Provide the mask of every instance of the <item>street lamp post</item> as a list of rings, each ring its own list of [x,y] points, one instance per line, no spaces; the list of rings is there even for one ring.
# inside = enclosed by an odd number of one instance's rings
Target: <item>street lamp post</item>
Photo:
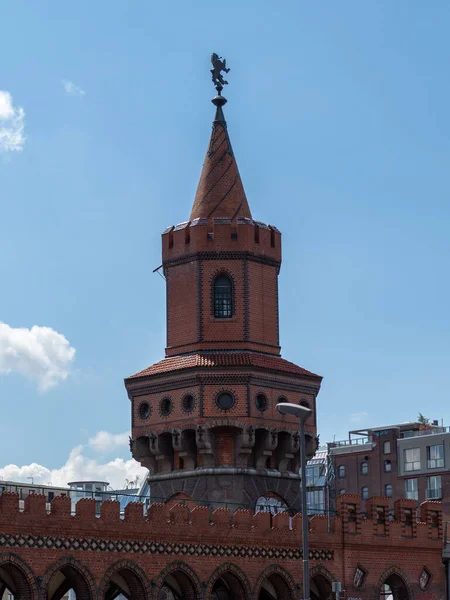
[[[288,414],[295,416],[299,419],[300,446],[301,480],[301,500],[302,522],[302,542],[303,564],[303,596],[304,600],[310,600],[309,560],[308,530],[309,526],[307,510],[306,471],[305,425],[305,422],[312,412],[309,408],[300,405],[289,403],[281,403],[277,404],[278,411],[284,415]]]

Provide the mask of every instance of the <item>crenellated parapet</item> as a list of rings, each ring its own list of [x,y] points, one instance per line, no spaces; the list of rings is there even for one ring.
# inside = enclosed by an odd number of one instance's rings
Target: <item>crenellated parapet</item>
[[[247,218],[234,219],[217,217],[210,220],[204,218],[200,218],[169,227],[162,233],[163,264],[164,268],[180,260],[192,259],[197,253],[201,253],[201,258],[208,258],[208,253],[220,253],[225,257],[234,253],[238,253],[236,257],[241,258],[240,253],[246,253],[248,259],[253,260],[267,261],[279,267],[281,263],[281,232],[274,226]]]
[[[71,498],[59,496],[53,499],[48,510],[45,496],[36,494],[28,495],[22,511],[19,506],[19,494],[5,492],[0,497],[0,523],[2,533],[18,535],[43,533],[47,536],[76,535],[82,537],[88,534],[90,538],[127,538],[137,540],[141,538],[157,540],[200,541],[211,544],[231,544],[240,542],[249,544],[265,546],[274,544],[298,549],[302,528],[302,514],[291,516],[288,511],[272,515],[268,512],[257,512],[241,509],[232,514],[228,508],[218,508],[213,511],[190,500],[179,503],[153,503],[145,516],[143,503],[128,503],[121,515],[119,501],[103,501],[98,515],[95,499],[82,499],[77,502],[72,515]],[[310,542],[312,548],[332,548],[340,543],[343,534],[348,545],[372,544],[405,545],[415,546],[419,543],[432,547],[442,545],[441,515],[442,509],[440,502],[424,502],[420,508],[422,522],[415,521],[411,526],[408,510],[402,507],[393,521],[383,520],[383,531],[380,531],[380,508],[384,508],[388,499],[378,497],[369,499],[366,504],[367,517],[363,518],[359,510],[360,500],[357,495],[344,495],[338,499],[338,516],[331,520],[329,532],[327,518],[322,516],[310,517]]]

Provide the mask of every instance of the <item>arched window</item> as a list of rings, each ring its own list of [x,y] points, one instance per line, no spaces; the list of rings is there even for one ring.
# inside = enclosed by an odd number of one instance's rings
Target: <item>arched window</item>
[[[341,477],[345,477],[346,473],[345,466],[342,465],[338,467],[338,476]]]
[[[363,487],[361,491],[362,500],[367,500],[369,496],[369,492],[368,487]]]
[[[362,475],[367,475],[369,471],[368,463],[366,462],[362,462],[360,466],[360,470]]]
[[[232,290],[232,283],[229,277],[223,274],[217,276],[214,282],[214,318],[231,318],[233,313]]]

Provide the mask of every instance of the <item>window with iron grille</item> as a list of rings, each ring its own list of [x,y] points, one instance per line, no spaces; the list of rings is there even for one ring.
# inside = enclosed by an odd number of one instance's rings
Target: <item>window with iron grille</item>
[[[440,468],[444,467],[444,448],[442,443],[437,445],[427,446],[427,466],[429,469]]]
[[[216,277],[214,281],[214,318],[231,318],[233,313],[232,284],[228,276],[223,274]]]

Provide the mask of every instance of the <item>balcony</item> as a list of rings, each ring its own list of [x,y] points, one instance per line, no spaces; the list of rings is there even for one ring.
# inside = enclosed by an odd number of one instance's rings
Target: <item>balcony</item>
[[[429,500],[438,500],[442,499],[442,488],[434,488],[432,489],[426,489],[426,499]]]
[[[416,490],[414,491],[405,491],[405,498],[418,501],[418,491]]]
[[[338,441],[333,442],[333,447],[340,447],[352,445],[361,445],[370,443],[370,441],[369,437],[362,437],[360,438],[350,439]]]
[[[417,430],[405,431],[401,433],[401,439],[421,436],[441,434],[450,433],[450,427],[443,427],[433,426],[428,429]]]

